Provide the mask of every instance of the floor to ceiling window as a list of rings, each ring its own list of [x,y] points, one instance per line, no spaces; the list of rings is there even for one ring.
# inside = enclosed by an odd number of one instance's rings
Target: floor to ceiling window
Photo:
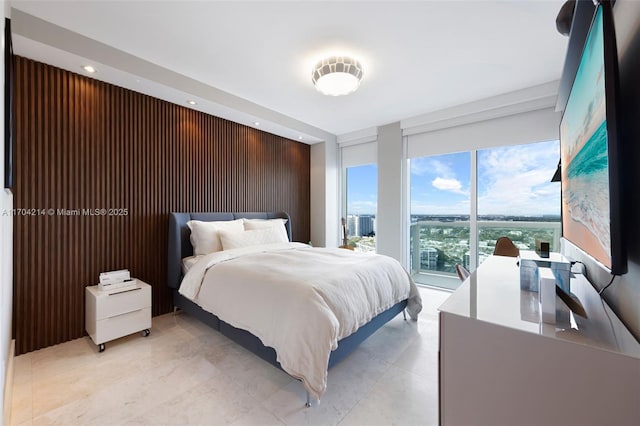
[[[559,141],[546,142],[509,146],[456,153],[410,158],[410,213],[409,250],[411,272],[417,283],[452,289],[461,285],[455,271],[457,263],[471,270],[492,254],[497,238],[507,235],[521,249],[535,249],[535,238],[550,241],[552,250],[559,251],[560,223],[560,184],[549,182],[557,167],[559,152]]]
[[[416,158],[410,160],[410,263],[415,282],[447,288],[456,288],[459,282],[455,270],[456,264],[468,265],[470,236],[470,188],[471,152],[458,153]]]
[[[342,190],[341,215],[344,222],[344,231],[342,245],[346,245],[357,251],[375,252],[376,248],[376,224],[378,187],[377,144],[372,141],[345,146],[340,149],[342,172]]]
[[[559,155],[559,141],[544,142],[487,149],[477,151],[478,201],[478,264],[492,254],[496,239],[501,236],[508,236],[520,250],[534,250],[536,238],[551,243],[551,251],[560,251],[559,240],[561,234],[560,213],[560,183],[550,181],[557,167]]]
[[[377,196],[377,175],[378,173],[376,164],[368,164],[359,166],[347,167],[345,172],[346,184],[346,229],[347,245],[352,246],[357,251],[375,251],[376,243],[375,237],[376,231]]]

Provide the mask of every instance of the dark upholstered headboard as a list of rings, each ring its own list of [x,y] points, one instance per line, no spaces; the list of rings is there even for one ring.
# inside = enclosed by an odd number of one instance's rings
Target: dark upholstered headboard
[[[241,218],[254,219],[269,219],[282,218],[287,219],[286,227],[290,242],[292,239],[290,217],[286,212],[249,212],[237,213],[207,212],[180,213],[171,212],[169,218],[168,253],[168,270],[167,272],[168,286],[172,288],[179,288],[182,277],[182,259],[193,255],[193,249],[190,240],[190,230],[186,223],[191,220],[208,221],[228,221]]]

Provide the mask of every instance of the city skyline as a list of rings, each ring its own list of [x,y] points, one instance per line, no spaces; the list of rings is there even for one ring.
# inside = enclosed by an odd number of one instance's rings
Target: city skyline
[[[478,215],[533,216],[560,216],[560,184],[549,182],[557,167],[559,156],[559,141],[549,141],[538,143],[478,150]],[[411,172],[410,177],[411,215],[468,215],[470,210],[470,183],[471,161],[470,151],[414,159],[410,161]],[[347,213],[376,215],[377,211],[377,164],[349,168],[347,172]]]

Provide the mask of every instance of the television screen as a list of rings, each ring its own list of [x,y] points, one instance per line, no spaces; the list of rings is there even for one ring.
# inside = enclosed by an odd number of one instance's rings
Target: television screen
[[[562,177],[562,213],[563,237],[616,274],[623,273],[626,263],[620,230],[622,213],[619,195],[619,172],[615,108],[617,69],[610,4],[598,6],[590,28],[560,126]]]

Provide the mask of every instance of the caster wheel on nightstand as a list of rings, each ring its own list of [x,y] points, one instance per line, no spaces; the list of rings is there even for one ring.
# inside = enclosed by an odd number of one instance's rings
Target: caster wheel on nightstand
[[[104,352],[105,348],[106,348],[104,343],[100,344],[99,343],[98,348],[99,352]]]
[[[148,329],[146,329],[142,331],[143,338],[144,337],[148,337],[150,334],[150,330]]]

